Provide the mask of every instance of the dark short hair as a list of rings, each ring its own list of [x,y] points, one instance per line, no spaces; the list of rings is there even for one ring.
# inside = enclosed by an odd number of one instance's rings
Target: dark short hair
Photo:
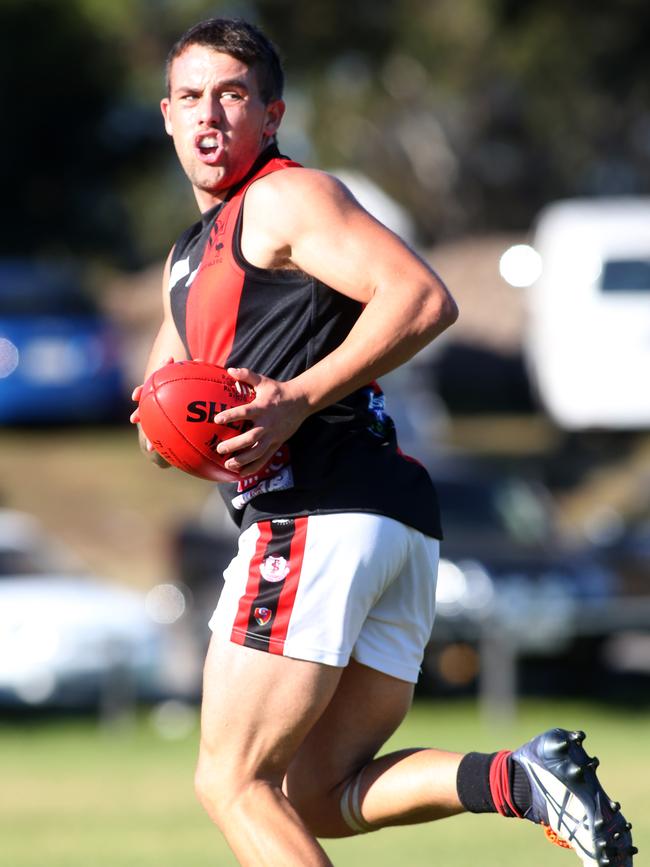
[[[188,46],[195,44],[202,45],[231,56],[255,70],[261,97],[265,104],[282,97],[284,81],[284,75],[278,53],[272,42],[255,26],[241,19],[211,18],[200,22],[188,29],[171,48],[166,60],[166,84],[168,94],[170,90],[170,75],[173,62]]]

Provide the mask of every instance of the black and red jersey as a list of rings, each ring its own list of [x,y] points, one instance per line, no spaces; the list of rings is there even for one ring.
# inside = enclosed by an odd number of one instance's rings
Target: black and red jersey
[[[209,210],[178,239],[173,250],[169,286],[173,317],[189,356],[224,366],[245,367],[282,382],[297,376],[334,350],[345,338],[361,313],[362,305],[299,270],[265,270],[247,263],[241,251],[242,207],[246,191],[252,182],[274,171],[300,169],[298,164],[282,156],[273,145],[262,154],[245,179],[231,191],[226,201]],[[262,519],[359,510],[387,515],[441,539],[437,495],[427,472],[419,463],[399,453],[392,419],[384,411],[383,393],[373,382],[342,400],[310,416],[262,474],[220,488],[233,517],[242,530]]]

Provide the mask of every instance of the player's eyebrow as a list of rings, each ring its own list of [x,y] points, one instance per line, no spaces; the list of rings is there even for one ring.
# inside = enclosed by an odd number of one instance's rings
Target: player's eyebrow
[[[219,82],[219,89],[223,90],[230,88],[236,88],[247,92],[249,89],[247,82],[243,79],[239,78],[233,78],[223,81]]]
[[[232,89],[237,89],[247,93],[249,92],[249,84],[243,79],[237,78],[221,80],[217,84],[217,89],[221,91]],[[172,89],[174,93],[199,93],[203,88],[199,86],[195,86],[189,84],[180,84]]]

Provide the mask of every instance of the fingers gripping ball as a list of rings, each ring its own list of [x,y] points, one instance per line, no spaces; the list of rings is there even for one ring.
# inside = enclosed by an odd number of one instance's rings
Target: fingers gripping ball
[[[237,422],[226,425],[216,425],[212,419],[220,411],[251,402],[256,394],[251,387],[234,379],[222,368],[216,365],[197,361],[183,361],[168,364],[154,372],[144,384],[139,403],[139,418],[142,429],[156,451],[172,465],[194,476],[217,482],[239,481],[239,475],[226,470],[223,465],[227,457],[219,455],[216,450],[218,443],[237,435],[246,429],[246,422]]]

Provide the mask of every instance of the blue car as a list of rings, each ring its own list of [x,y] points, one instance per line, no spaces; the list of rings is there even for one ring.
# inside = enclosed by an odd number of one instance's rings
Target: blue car
[[[125,408],[125,386],[116,330],[81,288],[74,274],[57,266],[22,260],[0,260],[0,424],[38,424],[105,421],[115,419]]]

